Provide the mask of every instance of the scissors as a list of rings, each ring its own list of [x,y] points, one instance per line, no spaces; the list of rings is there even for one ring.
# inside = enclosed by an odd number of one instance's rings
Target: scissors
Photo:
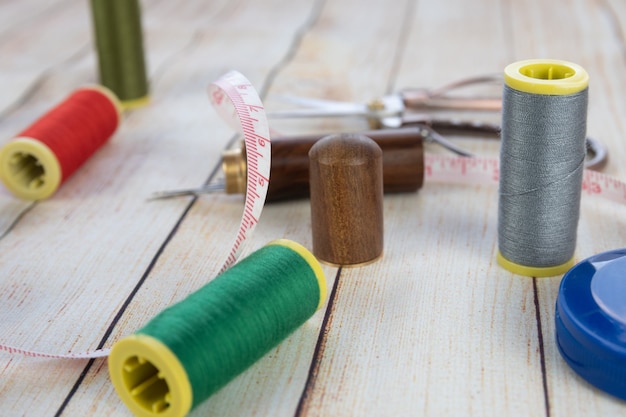
[[[425,112],[435,110],[458,110],[499,111],[502,105],[500,97],[473,97],[451,96],[447,93],[454,90],[474,85],[492,83],[501,83],[503,78],[499,75],[485,75],[458,80],[440,87],[432,89],[416,88],[402,90],[398,93],[388,94],[363,103],[339,101],[302,97],[290,95],[274,95],[278,99],[300,105],[305,107],[281,111],[268,112],[268,118],[334,117],[341,117],[354,116],[366,117],[375,128],[394,128],[416,124],[427,124],[435,129],[446,128],[456,129],[460,128],[472,130],[471,126],[479,126],[474,123],[455,124],[451,125],[450,120],[440,120],[431,117]]]
[[[409,88],[396,93],[388,94],[363,103],[302,97],[290,95],[274,95],[278,99],[302,106],[294,109],[269,112],[267,114],[269,119],[316,117],[365,117],[372,128],[396,128],[415,125],[422,126],[424,139],[438,144],[459,155],[469,157],[474,155],[450,142],[441,133],[471,135],[499,139],[501,128],[498,124],[476,121],[434,117],[429,113],[435,110],[444,111],[500,111],[502,107],[502,97],[479,97],[455,96],[448,93],[461,88],[483,84],[502,84],[503,76],[494,74],[471,77],[457,80],[436,88]],[[608,154],[606,149],[597,139],[586,137],[587,157],[584,167],[600,171],[607,162]]]
[[[501,97],[474,97],[452,96],[447,93],[453,90],[474,85],[492,83],[502,83],[502,75],[486,75],[462,79],[434,89],[406,89],[398,93],[385,95],[365,103],[348,102],[284,95],[272,96],[304,107],[281,111],[267,112],[269,119],[315,117],[365,117],[372,128],[397,128],[409,126],[419,126],[422,140],[433,142],[461,156],[470,157],[475,155],[456,145],[446,138],[440,133],[454,133],[464,135],[472,134],[499,140],[501,130],[500,125],[478,121],[433,117],[428,113],[433,110],[480,111],[500,111],[502,107]],[[600,171],[606,163],[608,155],[604,146],[597,140],[586,137],[587,156],[584,167]],[[160,192],[154,194],[151,199],[157,199],[224,191],[225,187],[224,183],[212,183],[199,188]]]

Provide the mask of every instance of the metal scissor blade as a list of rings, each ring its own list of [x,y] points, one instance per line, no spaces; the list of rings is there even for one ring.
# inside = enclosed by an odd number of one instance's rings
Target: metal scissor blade
[[[278,95],[273,95],[270,97],[289,103],[295,104],[306,107],[316,109],[325,109],[342,110],[356,112],[368,112],[368,107],[366,104],[362,103],[324,99],[305,97],[287,94],[280,94]]]
[[[362,111],[357,111],[349,109],[336,109],[328,108],[330,109],[316,108],[304,108],[300,109],[296,109],[272,111],[267,111],[266,113],[268,118],[272,119],[287,118],[304,118],[327,117],[346,117],[350,116],[361,117],[370,115],[372,112]]]
[[[296,104],[307,107],[307,108],[268,112],[268,117],[273,118],[318,117],[342,117],[349,116],[373,118],[378,119],[388,117],[399,117],[405,109],[402,97],[396,94],[383,96],[368,103],[349,102],[284,95],[272,96]]]
[[[286,110],[268,111],[267,114],[269,118],[287,118],[310,117],[335,117],[358,116],[369,116],[372,112],[365,104],[304,97],[289,95],[273,95],[272,98],[276,98],[283,101],[295,104],[305,108],[299,108]]]

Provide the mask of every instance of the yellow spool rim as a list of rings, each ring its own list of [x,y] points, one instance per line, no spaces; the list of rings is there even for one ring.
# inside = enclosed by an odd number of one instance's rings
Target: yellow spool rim
[[[311,252],[303,246],[296,242],[288,239],[278,239],[267,244],[270,245],[276,245],[283,246],[292,250],[300,255],[309,265],[313,271],[316,277],[320,292],[320,299],[317,307],[318,311],[324,304],[327,296],[327,284],[325,275],[319,262]]]
[[[192,388],[185,370],[182,364],[170,349],[160,341],[150,336],[141,334],[133,334],[119,341],[113,346],[108,359],[109,374],[114,387],[121,399],[134,414],[139,417],[185,417],[191,408],[193,399]],[[166,401],[168,405],[164,408],[159,408],[165,404],[159,400]]]
[[[147,94],[146,96],[134,99],[122,100],[121,103],[123,109],[126,110],[130,110],[142,107],[146,105],[150,102],[150,98]]]
[[[524,276],[541,278],[546,277],[551,277],[561,275],[563,274],[573,267],[575,263],[574,257],[565,263],[558,265],[547,267],[539,267],[527,266],[515,263],[505,258],[498,250],[497,256],[497,260],[500,265],[507,270],[516,274]]]
[[[506,85],[516,90],[532,94],[553,95],[568,95],[577,93],[587,88],[589,81],[588,73],[579,65],[567,61],[546,59],[533,59],[515,62],[507,66],[504,71],[504,80]]]
[[[62,180],[62,173],[60,163],[50,148],[43,143],[33,138],[27,137],[18,137],[6,144],[0,151],[0,178],[7,188],[17,197],[28,200],[39,200],[47,198],[57,190]]]

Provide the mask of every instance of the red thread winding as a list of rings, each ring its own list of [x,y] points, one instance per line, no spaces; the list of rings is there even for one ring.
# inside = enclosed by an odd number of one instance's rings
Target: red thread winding
[[[105,144],[118,127],[120,117],[119,112],[112,98],[104,92],[94,88],[81,88],[72,93],[68,98],[53,108],[17,136],[32,138],[46,145],[55,155],[61,168],[62,177],[61,184],[68,178],[100,148]]]

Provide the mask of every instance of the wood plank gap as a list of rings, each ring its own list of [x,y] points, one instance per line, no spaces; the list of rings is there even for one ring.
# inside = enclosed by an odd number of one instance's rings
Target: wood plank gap
[[[117,324],[136,295],[150,274],[165,249],[173,238],[182,223],[188,214],[198,198],[194,196],[189,203],[179,219],[174,226],[160,247],[135,286],[126,299],[108,327],[97,346],[97,349],[102,349],[115,328]],[[95,359],[90,359],[54,415],[56,417],[61,416],[63,412],[79,388],[95,361]]]
[[[7,37],[10,33],[16,29],[22,28],[23,26],[27,25],[29,21],[35,20],[41,17],[44,17],[64,8],[67,6],[72,7],[73,5],[71,0],[65,0],[51,5],[33,13],[29,14],[27,18],[22,21],[15,22],[7,27],[3,28],[0,34],[0,43],[6,41],[3,38]]]
[[[417,4],[417,0],[408,0],[405,7],[404,17],[401,24],[401,28],[395,50],[393,56],[392,63],[386,88],[386,93],[389,94],[393,93],[394,89],[394,84],[401,66],[401,62],[406,50],[408,39],[412,28],[413,16]]]
[[[325,0],[316,0],[307,19],[305,21],[297,30],[289,47],[284,57],[280,60],[270,69],[266,78],[259,92],[260,99],[265,99],[269,90],[282,69],[284,69],[287,64],[291,62],[302,43],[303,38],[307,33],[317,22],[327,1]]]
[[[513,62],[515,59],[514,44],[515,46],[515,31],[513,28],[513,14],[509,0],[503,0],[501,8],[501,18],[502,32],[505,38],[504,45],[508,45],[508,49],[506,51],[506,58],[507,62]]]
[[[15,218],[11,220],[4,230],[0,230],[0,240],[4,238],[18,223],[25,215],[37,205],[38,201],[33,201],[28,204],[23,208],[17,213],[16,212]]]
[[[605,0],[601,0],[602,7],[606,13],[610,25],[616,40],[620,47],[625,64],[626,62],[626,32],[620,23],[617,12],[615,10],[612,6],[609,1]]]
[[[546,417],[550,417],[550,406],[547,379],[546,365],[543,332],[541,320],[541,313],[538,293],[537,278],[532,277],[534,299],[535,315],[537,327],[538,341],[540,357],[540,364],[542,376],[542,380],[546,413]]]
[[[91,49],[91,41],[83,45],[74,53],[62,61],[43,70],[14,102],[8,105],[0,111],[0,123],[11,114],[29,102],[51,76],[58,70],[71,64],[75,61],[81,59],[89,53]]]
[[[328,303],[314,352],[306,381],[297,407],[295,412],[294,417],[300,417],[302,416],[311,392],[312,392],[316,383],[322,359],[324,355],[325,348],[328,334],[330,330],[334,308],[334,303],[337,298],[341,273],[343,268],[341,266],[337,271],[329,298]]]
[[[97,349],[101,349],[107,341],[117,324],[147,278],[158,260],[199,197],[194,196],[171,231],[158,250],[144,273],[122,305],[98,344]],[[318,20],[326,0],[317,0],[309,17],[296,33],[293,41],[284,57],[274,66],[270,70],[265,80],[260,95],[264,97],[278,74],[293,57],[306,33]],[[84,380],[96,360],[90,359],[54,415],[56,417],[60,417]],[[153,77],[153,81],[162,75],[169,62],[173,62],[175,57],[187,50],[194,47],[200,38],[198,32],[191,36],[190,42],[164,62],[162,66],[156,69]],[[221,161],[214,168],[206,181],[205,185],[211,182],[221,167]],[[237,139],[237,134],[227,143],[230,147]],[[336,275],[339,276],[341,268]],[[332,291],[335,292],[336,284]]]
[[[181,55],[190,50],[193,50],[200,42],[202,38],[202,29],[197,29],[191,36],[188,43],[178,50],[173,53],[167,58],[165,58],[161,64],[155,69],[149,81],[150,89],[153,90],[155,85],[158,84],[159,80],[167,71],[170,65],[174,65],[178,62]]]

